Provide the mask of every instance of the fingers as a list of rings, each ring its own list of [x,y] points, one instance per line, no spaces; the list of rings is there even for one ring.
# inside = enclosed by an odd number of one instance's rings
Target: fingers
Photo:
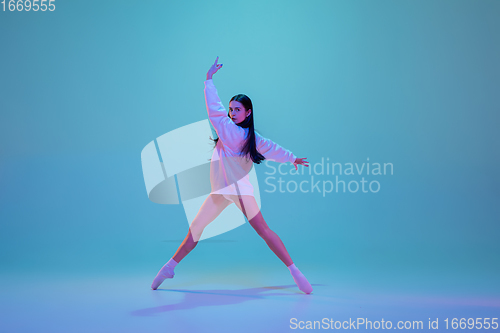
[[[217,66],[217,63],[219,58],[217,55],[217,57],[214,64]]]

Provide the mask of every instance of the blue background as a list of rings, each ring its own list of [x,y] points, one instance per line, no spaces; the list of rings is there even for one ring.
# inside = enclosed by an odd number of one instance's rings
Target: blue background
[[[148,200],[142,173],[140,152],[151,140],[174,129],[207,118],[203,90],[204,75],[217,56],[224,66],[213,78],[225,107],[233,95],[243,92],[252,98],[257,131],[301,157],[307,157],[312,167],[323,159],[340,163],[393,163],[394,174],[364,177],[382,184],[379,193],[268,193],[265,182],[267,166],[256,166],[261,188],[262,212],[268,224],[282,239],[294,261],[314,285],[352,285],[354,289],[459,297],[486,297],[494,307],[500,306],[499,271],[499,129],[500,51],[499,1],[311,1],[178,2],[168,1],[59,1],[54,12],[0,12],[0,143],[0,251],[4,314],[13,326],[16,294],[8,294],[17,282],[36,283],[35,276],[49,281],[111,277],[114,282],[134,276],[145,277],[138,286],[146,291],[159,268],[172,256],[187,232],[187,221],[181,205],[159,205]],[[177,277],[190,274],[212,276],[207,272],[244,275],[253,269],[266,286],[266,267],[289,273],[248,224],[203,242],[176,267]],[[49,314],[43,320],[53,328],[66,327]],[[308,180],[308,176],[284,176],[283,180]],[[361,180],[361,175],[343,176],[342,181]],[[55,292],[39,298],[41,305]],[[318,176],[318,180],[335,180],[330,176]]]

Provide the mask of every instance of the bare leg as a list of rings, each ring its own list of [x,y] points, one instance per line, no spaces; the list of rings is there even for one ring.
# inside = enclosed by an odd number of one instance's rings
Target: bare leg
[[[269,247],[279,258],[287,267],[293,264],[293,262],[289,254],[286,249],[285,245],[277,234],[269,228],[263,217],[260,212],[252,219],[248,221],[251,225],[264,240]]]
[[[198,242],[194,242],[191,231],[191,229],[190,228],[187,235],[177,250],[172,258],[178,263],[192,250],[195,248]]]
[[[151,287],[154,291],[162,284],[165,279],[174,277],[174,268],[197,244],[205,227],[215,219],[231,202],[221,195],[211,194],[207,198],[201,207],[198,213],[191,223],[187,236],[181,244],[172,258],[160,270],[153,281]]]
[[[240,195],[235,202],[239,209],[243,212],[254,229],[264,240],[269,247],[287,267],[293,264],[293,262],[283,242],[277,234],[269,228],[263,217],[253,196],[245,195]]]
[[[231,202],[221,195],[215,194],[210,194],[201,207],[198,213],[191,224],[187,235],[172,258],[178,263],[192,250],[196,247],[198,241],[202,234],[204,228],[218,216]]]
[[[277,255],[290,271],[295,282],[302,292],[309,294],[314,290],[306,278],[294,264],[283,243],[277,234],[270,229],[264,219],[253,196],[242,195],[237,198],[233,198],[236,204],[245,215],[251,225],[264,240],[271,250]]]

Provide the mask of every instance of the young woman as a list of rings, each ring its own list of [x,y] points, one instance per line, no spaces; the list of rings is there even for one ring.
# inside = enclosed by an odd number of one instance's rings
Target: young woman
[[[254,197],[253,188],[249,180],[249,173],[253,163],[259,164],[263,159],[268,159],[283,163],[289,162],[293,163],[296,169],[298,164],[309,167],[306,158],[298,158],[293,154],[270,140],[263,137],[254,131],[253,108],[251,100],[245,95],[240,94],[233,97],[229,104],[229,113],[225,110],[218,96],[212,77],[223,65],[218,63],[218,57],[208,71],[205,83],[205,98],[209,119],[218,136],[211,161],[210,176],[212,191],[202,205],[198,213],[192,222],[186,237],[173,256],[160,270],[152,283],[151,288],[156,290],[165,279],[174,277],[174,267],[196,246],[205,227],[211,222],[230,204],[235,203],[246,217],[250,224],[265,241],[270,248],[289,269],[292,276],[301,291],[308,294],[312,292],[312,287],[305,277],[294,264],[283,243],[277,234],[271,230],[265,221]]]

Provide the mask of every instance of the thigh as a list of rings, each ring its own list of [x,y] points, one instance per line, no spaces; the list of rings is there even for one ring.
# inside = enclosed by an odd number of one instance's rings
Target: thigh
[[[234,202],[237,206],[243,213],[246,217],[248,221],[252,224],[252,220],[254,220],[261,216],[260,210],[254,196],[248,195],[232,195],[231,197]]]
[[[218,216],[231,202],[219,194],[210,194],[205,200],[192,222],[190,227],[195,227],[200,228],[201,231],[204,228]]]

